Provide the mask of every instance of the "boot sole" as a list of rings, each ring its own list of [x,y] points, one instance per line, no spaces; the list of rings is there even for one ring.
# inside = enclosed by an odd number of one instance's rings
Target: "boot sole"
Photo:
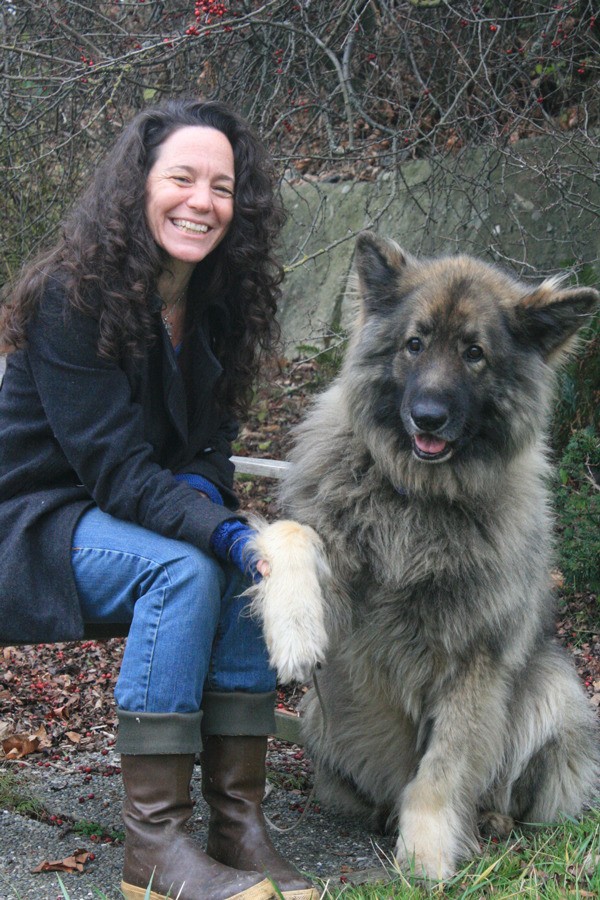
[[[243,891],[230,896],[225,900],[273,900],[275,894],[271,883],[266,879]],[[167,895],[153,891],[148,894],[147,889],[121,882],[121,891],[126,900],[177,900],[177,894],[167,896]],[[303,896],[297,897],[294,893],[293,900],[304,900]]]

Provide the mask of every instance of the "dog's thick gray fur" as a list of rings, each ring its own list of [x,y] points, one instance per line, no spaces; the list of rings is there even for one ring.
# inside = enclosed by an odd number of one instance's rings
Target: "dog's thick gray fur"
[[[562,814],[576,815],[596,797],[600,767],[597,722],[571,662],[554,640],[554,607],[550,589],[551,531],[544,438],[554,370],[600,298],[592,288],[564,288],[554,279],[533,288],[486,263],[464,256],[416,261],[394,244],[367,233],[359,236],[356,253],[360,309],[341,373],[299,427],[282,498],[285,512],[314,528],[324,542],[334,578],[327,597],[331,650],[318,678],[325,710],[311,690],[304,709],[304,736],[316,766],[318,796],[336,809],[368,816],[372,824],[386,816],[398,825],[397,858],[433,879],[448,878],[478,847],[478,821],[552,821]]]

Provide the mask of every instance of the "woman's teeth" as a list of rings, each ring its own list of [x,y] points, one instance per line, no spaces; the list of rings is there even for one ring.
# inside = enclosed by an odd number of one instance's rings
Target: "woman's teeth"
[[[180,229],[193,233],[205,233],[209,230],[207,225],[195,223],[184,220],[173,220],[173,224]]]

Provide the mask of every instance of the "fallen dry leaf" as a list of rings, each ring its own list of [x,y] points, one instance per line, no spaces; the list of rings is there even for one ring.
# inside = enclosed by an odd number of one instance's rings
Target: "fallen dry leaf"
[[[28,755],[37,751],[39,742],[31,740],[28,736],[19,735],[15,735],[2,742],[2,746],[7,760],[20,759]]]
[[[28,755],[39,751],[51,746],[51,742],[43,725],[41,725],[34,734],[15,734],[8,737],[1,741],[2,748],[7,759],[20,759]]]
[[[64,872],[68,873],[79,872],[83,872],[84,866],[90,855],[87,851],[80,849],[74,851],[71,855],[61,860],[53,861],[43,861],[31,871],[34,875],[44,872]]]

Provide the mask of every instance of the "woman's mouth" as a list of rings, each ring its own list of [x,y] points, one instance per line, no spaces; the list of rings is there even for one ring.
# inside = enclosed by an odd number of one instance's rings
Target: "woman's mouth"
[[[205,224],[197,223],[182,219],[173,219],[172,222],[175,227],[187,233],[194,234],[206,234],[209,230],[209,226]]]

